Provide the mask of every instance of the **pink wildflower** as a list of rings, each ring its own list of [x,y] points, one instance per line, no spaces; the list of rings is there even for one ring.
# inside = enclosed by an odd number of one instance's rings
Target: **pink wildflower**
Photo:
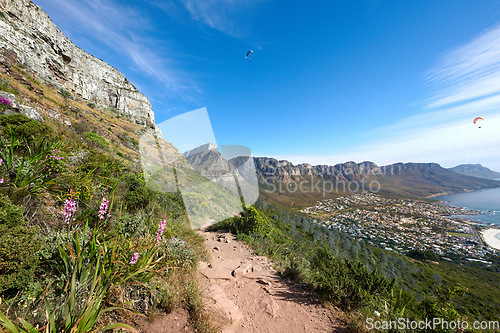
[[[156,242],[155,246],[158,246],[160,241],[161,241],[161,238],[166,226],[166,219],[164,219],[159,225],[159,227],[157,231],[156,232]]]
[[[10,100],[6,99],[2,96],[0,96],[0,104],[4,105],[8,107],[12,107],[13,104],[12,103]]]
[[[64,209],[64,214],[66,218],[65,219],[65,223],[69,223],[70,220],[73,213],[76,212],[76,201],[73,200],[73,198],[70,198],[65,200]]]
[[[137,252],[135,252],[130,262],[128,263],[131,265],[136,264],[138,260],[139,256],[139,253]]]
[[[107,196],[105,196],[102,201],[100,205],[98,216],[99,216],[99,219],[104,219],[105,216],[107,212],[109,205],[109,201],[107,198]]]
[[[3,162],[3,159],[0,158],[0,166]]]
[[[0,184],[4,183],[4,179],[0,179]]]

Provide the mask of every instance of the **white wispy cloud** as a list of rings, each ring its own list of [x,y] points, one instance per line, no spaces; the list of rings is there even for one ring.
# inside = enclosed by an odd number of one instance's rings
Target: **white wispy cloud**
[[[500,137],[497,132],[500,127],[500,115],[489,118],[487,122],[483,122],[481,130],[473,125],[471,121],[465,122],[459,121],[443,125],[433,126],[426,129],[418,128],[413,129],[409,128],[403,132],[394,132],[394,137],[389,139],[386,138],[364,144],[353,150],[327,155],[277,155],[276,158],[288,160],[295,163],[326,164],[330,165],[350,161],[360,162],[365,161],[372,161],[380,165],[384,165],[399,162],[436,162],[448,167],[466,162],[471,163],[479,162],[500,170],[500,162],[498,154],[500,143]]]
[[[248,31],[245,26],[248,22],[248,9],[263,0],[186,0],[180,0],[191,15],[193,19],[207,25],[211,28],[225,33],[234,37],[243,37]]]
[[[175,62],[172,56],[174,52],[170,49],[170,55],[158,51],[158,45],[167,46],[169,41],[153,41],[149,39],[148,31],[151,27],[151,22],[138,11],[112,0],[102,0],[98,1],[88,0],[51,0],[46,4],[57,10],[61,20],[66,20],[66,26],[70,27],[74,32],[78,32],[87,36],[91,39],[98,40],[116,53],[125,55],[131,62],[132,68],[145,74],[163,85],[167,94],[179,96],[186,99],[190,99],[188,91],[195,91],[199,90],[188,74],[175,69],[169,64]],[[40,0],[36,3],[43,4],[45,0]]]
[[[494,94],[500,93],[500,25],[497,25],[470,41],[445,54],[439,62],[427,74],[426,80],[431,84],[435,84],[438,90],[431,98],[428,105],[429,108],[445,106],[455,103],[465,102]]]
[[[463,163],[481,163],[500,171],[500,25],[489,29],[472,40],[444,54],[437,64],[426,74],[426,81],[435,87],[434,93],[427,100],[419,114],[402,119],[392,124],[374,130],[367,134],[365,142],[353,150],[338,152],[326,155],[284,155],[275,157],[282,159],[287,159],[295,163],[332,164],[353,160],[357,162],[368,160],[381,164],[388,164],[398,162],[437,162],[448,167]],[[485,120],[480,128],[473,125],[472,120],[477,116],[482,116]]]

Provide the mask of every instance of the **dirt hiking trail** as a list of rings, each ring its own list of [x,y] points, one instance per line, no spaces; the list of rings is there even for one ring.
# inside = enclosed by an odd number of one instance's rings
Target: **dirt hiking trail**
[[[345,332],[349,331],[330,311],[322,307],[314,293],[299,283],[281,279],[272,267],[272,262],[266,257],[257,255],[244,244],[236,240],[232,234],[224,232],[209,232],[203,229],[198,231],[205,239],[205,243],[211,254],[211,261],[200,263],[200,269],[202,276],[203,293],[208,309],[214,313],[216,324],[220,325],[222,333],[257,332],[284,332],[288,333],[297,332]]]

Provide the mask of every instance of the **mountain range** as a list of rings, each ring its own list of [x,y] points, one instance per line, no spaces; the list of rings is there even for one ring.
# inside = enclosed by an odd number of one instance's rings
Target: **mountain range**
[[[254,157],[253,159],[261,191],[261,195],[277,197],[315,200],[320,197],[337,195],[364,190],[392,195],[398,195],[418,197],[428,197],[443,193],[449,193],[487,188],[500,187],[499,181],[477,177],[460,173],[442,167],[436,163],[399,163],[383,166],[367,161],[359,163],[351,162],[342,163],[331,166],[303,164],[295,165],[288,161],[264,157]],[[203,174],[209,170],[213,173],[215,169],[224,170],[227,164],[218,150],[212,145],[205,145],[183,154],[194,168]],[[228,164],[239,165],[237,157],[230,160]]]

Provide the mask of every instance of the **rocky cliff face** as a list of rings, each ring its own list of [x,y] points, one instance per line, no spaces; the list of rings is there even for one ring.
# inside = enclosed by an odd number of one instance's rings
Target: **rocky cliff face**
[[[103,61],[94,57],[76,46],[61,32],[42,9],[28,0],[0,0],[0,69],[8,73],[10,66],[20,64],[41,80],[58,88],[64,89],[84,100],[91,102],[100,107],[115,107],[119,113],[128,115],[138,123],[143,124],[154,124],[154,115],[150,103],[120,72]]]
[[[273,178],[280,181],[299,181],[303,179],[312,177],[332,181],[345,181],[356,180],[369,177],[382,175],[385,171],[384,169],[379,167],[374,162],[361,162],[363,163],[348,162],[332,166],[324,165],[318,165],[314,166],[307,164],[294,165],[287,161],[283,160],[279,161],[273,158],[259,157],[254,159],[256,168],[260,177],[265,179],[269,178]]]

